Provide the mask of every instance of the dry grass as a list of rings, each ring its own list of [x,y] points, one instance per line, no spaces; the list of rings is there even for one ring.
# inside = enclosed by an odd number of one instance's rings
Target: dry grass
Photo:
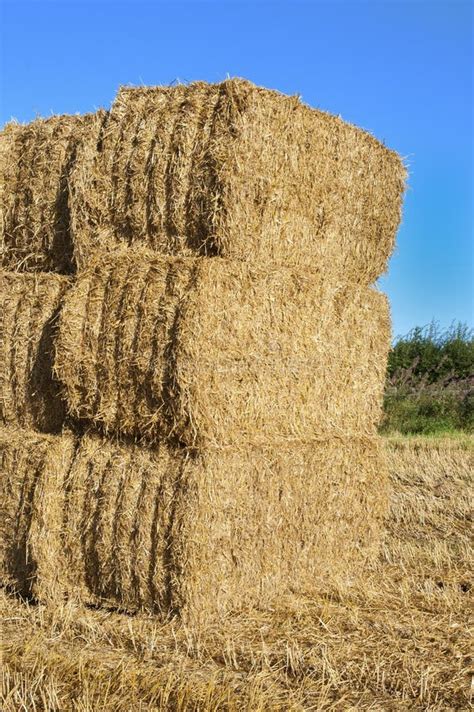
[[[380,418],[386,359],[390,341],[389,313],[386,298],[368,287],[336,285],[319,272],[260,266],[217,258],[178,258],[162,256],[142,248],[126,248],[101,253],[82,271],[66,297],[60,320],[55,366],[71,416],[93,422],[110,433],[119,431],[151,442],[173,437],[190,446],[250,444],[273,445],[336,436],[373,436]]]
[[[3,708],[8,712],[24,709],[57,711],[204,710],[353,710],[445,712],[469,708],[471,641],[469,623],[472,583],[470,499],[472,486],[473,443],[415,442],[392,443],[389,450],[393,496],[382,555],[378,563],[367,569],[363,586],[323,588],[310,598],[283,597],[273,609],[250,610],[195,629],[173,620],[163,623],[148,615],[129,616],[110,611],[80,607],[72,602],[56,608],[29,605],[3,594]]]
[[[197,453],[164,447],[147,450],[137,445],[124,445],[93,435],[78,437],[73,448],[71,434],[43,437],[24,431],[6,430],[1,433],[6,509],[10,513],[5,523],[7,580],[24,594],[55,599],[76,598],[82,602],[114,605],[130,611],[140,609],[167,615],[174,610],[187,620],[205,619],[255,606],[268,608],[289,592],[311,591],[323,581],[352,580],[376,553],[386,504],[384,462],[378,443],[338,439],[276,448],[212,449]],[[42,542],[35,539],[41,530]],[[61,467],[55,462],[59,452]]]
[[[65,416],[65,404],[61,399],[59,385],[53,375],[53,346],[57,318],[62,298],[69,285],[68,278],[49,273],[22,274],[0,270],[0,424],[34,428],[44,432],[60,432]]]
[[[71,216],[77,263],[83,267],[94,248],[119,241],[140,242],[167,254],[197,253],[297,267],[317,267],[342,279],[370,284],[382,273],[392,249],[399,220],[405,173],[400,158],[368,134],[334,116],[308,108],[297,98],[260,88],[244,80],[234,79],[218,84],[194,83],[187,86],[120,89],[102,131],[99,143],[81,148],[71,175],[72,207]]]

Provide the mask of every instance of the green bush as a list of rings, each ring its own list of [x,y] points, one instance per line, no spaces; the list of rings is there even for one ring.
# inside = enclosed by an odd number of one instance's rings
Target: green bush
[[[436,393],[426,392],[421,395],[405,393],[386,394],[384,406],[384,419],[382,425],[382,431],[420,434],[456,430],[472,431],[474,423],[473,413],[474,405],[472,398],[469,404],[455,392],[448,391],[444,393]]]
[[[382,428],[382,432],[421,433],[433,433],[451,430],[474,432],[474,331],[463,324],[455,324],[445,331],[441,331],[436,323],[432,323],[426,327],[416,327],[406,336],[396,340],[389,356]]]
[[[445,331],[441,330],[435,321],[424,327],[416,327],[405,336],[397,338],[389,354],[388,369],[388,379],[399,376],[408,371],[417,378],[423,378],[429,382],[434,383],[448,376],[459,378],[466,378],[474,376],[474,330],[461,323],[454,324]]]

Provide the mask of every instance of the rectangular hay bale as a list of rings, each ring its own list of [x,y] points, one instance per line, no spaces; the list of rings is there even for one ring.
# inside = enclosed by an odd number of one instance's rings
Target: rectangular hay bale
[[[384,271],[393,247],[399,220],[406,171],[400,158],[369,134],[329,114],[304,105],[299,99],[261,88],[245,80],[230,79],[216,85],[199,82],[172,87],[122,88],[116,97],[101,142],[80,152],[71,176],[73,234],[78,264],[83,266],[94,249],[117,241],[140,242],[167,254],[185,254],[193,252],[255,262],[284,264],[295,267],[317,267],[339,279],[370,284]]]
[[[69,279],[52,273],[24,274],[0,270],[0,297],[1,303],[0,326],[0,424],[36,429],[46,432],[57,432],[61,429],[65,415],[65,407],[60,395],[59,385],[53,374],[53,345],[56,321],[62,298],[70,283]]]
[[[3,267],[10,270],[31,271],[53,271],[65,274],[73,272],[75,267],[70,229],[70,216],[69,175],[76,156],[78,142],[90,133],[90,142],[97,144],[99,130],[107,113],[100,111],[95,114],[53,116],[47,119],[38,119],[25,125],[9,123],[0,133],[0,212],[3,216],[0,222],[0,241]]]
[[[335,287],[320,274],[276,267],[266,268],[220,258],[172,258],[141,249],[125,248],[98,256],[80,275],[66,297],[60,320],[55,366],[71,416],[93,422],[110,432],[116,431],[154,441],[173,437],[188,445],[249,443],[265,444],[311,438],[316,433],[373,435],[380,418],[386,361],[390,340],[390,323],[386,297],[364,286]]]
[[[343,438],[291,444],[285,447],[211,449],[197,452],[174,450],[164,446],[150,450],[109,440],[88,433],[73,446],[71,436],[41,436],[4,430],[0,437],[3,453],[3,481],[7,482],[7,507],[17,515],[4,520],[8,546],[22,553],[15,559],[9,558],[9,576],[35,595],[45,591],[51,599],[74,595],[84,602],[115,605],[131,611],[140,609],[164,615],[178,613],[187,618],[202,618],[258,606],[267,608],[285,594],[311,592],[331,581],[351,581],[363,573],[364,567],[377,552],[381,521],[386,509],[387,486],[383,452],[377,440]],[[26,499],[17,492],[29,489],[33,472],[35,486],[29,509],[20,503]],[[14,566],[30,555],[35,567]],[[14,479],[16,491],[8,484]]]

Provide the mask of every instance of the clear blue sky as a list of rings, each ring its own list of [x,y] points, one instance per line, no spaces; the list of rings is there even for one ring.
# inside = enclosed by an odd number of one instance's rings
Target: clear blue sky
[[[195,0],[114,2],[110,0],[54,1],[2,0],[2,67],[1,124],[13,117],[25,122],[40,114],[89,111],[110,104],[120,83],[167,84],[176,80],[222,80],[226,75],[247,77],[257,83],[289,93],[300,93],[309,104],[341,115],[345,119],[366,128],[405,157],[411,173],[396,253],[381,284],[391,298],[395,335],[436,318],[444,326],[457,319],[473,323],[473,167],[472,2],[460,0],[399,0],[267,1]]]

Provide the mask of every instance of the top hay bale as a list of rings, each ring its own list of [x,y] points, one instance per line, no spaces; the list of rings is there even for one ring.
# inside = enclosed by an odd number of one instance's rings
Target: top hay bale
[[[81,146],[71,178],[73,231],[77,263],[84,264],[93,248],[107,241],[144,242],[149,247],[170,254],[196,253],[257,262],[323,268],[340,279],[370,284],[383,272],[392,249],[399,220],[405,173],[400,157],[368,134],[334,116],[305,106],[299,99],[257,87],[247,81],[235,79],[212,85],[201,82],[173,87],[123,88],[118,93],[99,144]]]
[[[71,168],[74,161],[78,142],[89,132],[97,139],[98,130],[104,118],[104,111],[96,114],[69,116],[54,116],[47,119],[39,119],[25,125],[9,123],[0,134],[0,242],[3,267],[8,270],[36,272],[52,271],[65,274],[74,271],[73,247],[70,234],[70,207],[68,181]]]

